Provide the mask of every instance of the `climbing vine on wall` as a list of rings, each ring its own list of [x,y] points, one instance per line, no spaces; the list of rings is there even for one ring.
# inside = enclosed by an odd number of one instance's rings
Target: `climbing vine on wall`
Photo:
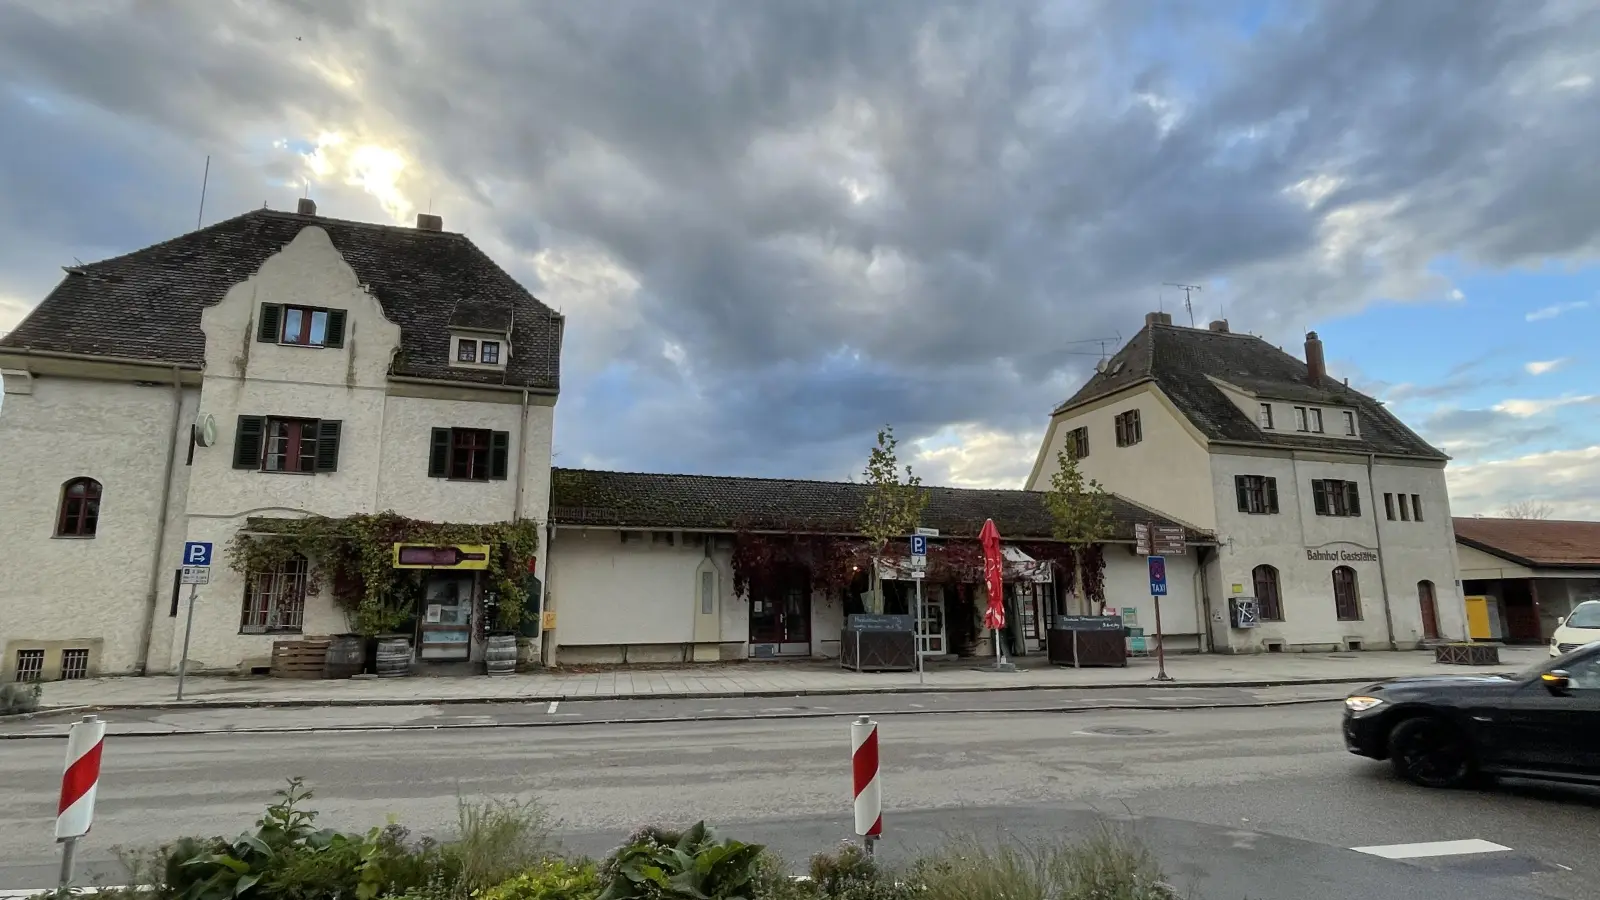
[[[774,534],[740,532],[735,537],[732,559],[734,590],[737,595],[746,595],[752,584],[759,586],[772,583],[797,566],[809,569],[812,589],[831,592],[844,590],[871,564],[875,555],[887,560],[906,559],[910,554],[906,540],[890,540],[875,554],[872,543],[866,538],[845,536]],[[984,555],[981,544],[971,539],[931,541],[928,556],[928,577],[933,580],[967,583],[981,581]]]
[[[485,584],[496,596],[494,629],[512,631],[522,623],[528,599],[520,579],[539,547],[539,526],[534,522],[471,524],[435,523],[412,519],[387,511],[376,514],[331,518],[314,516],[300,519],[254,519],[229,542],[226,551],[230,567],[248,580],[253,574],[275,570],[294,555],[304,556],[312,566],[307,591],[317,593],[331,575],[336,600],[349,616],[353,630],[366,636],[394,630],[414,615],[425,570],[393,569],[393,545],[400,542],[436,545],[486,544],[491,546]]]

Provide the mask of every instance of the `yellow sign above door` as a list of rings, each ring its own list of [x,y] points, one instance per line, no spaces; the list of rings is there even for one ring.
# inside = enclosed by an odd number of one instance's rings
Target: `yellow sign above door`
[[[393,569],[460,570],[486,570],[489,566],[490,545],[448,545],[394,544],[393,549]]]

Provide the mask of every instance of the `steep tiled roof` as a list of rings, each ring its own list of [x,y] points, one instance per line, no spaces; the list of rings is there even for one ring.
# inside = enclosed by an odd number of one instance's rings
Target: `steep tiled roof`
[[[200,366],[206,344],[199,326],[201,309],[220,300],[231,287],[249,277],[308,225],[320,226],[402,332],[402,351],[393,368],[396,375],[556,389],[559,384],[560,316],[538,300],[463,235],[266,210],[257,210],[125,255],[74,268],[16,329],[0,341],[0,347],[110,356]],[[466,370],[449,366],[449,322],[460,302],[467,300],[475,318],[513,321],[512,352],[506,372]]]
[[[1446,459],[1445,454],[1426,443],[1376,400],[1328,378],[1319,386],[1309,385],[1307,364],[1256,336],[1160,324],[1147,324],[1082,387],[1057,409],[1057,413],[1145,381],[1154,381],[1190,421],[1211,440],[1350,452]],[[1361,435],[1357,438],[1319,436],[1259,428],[1254,420],[1239,409],[1207,376],[1241,387],[1268,399],[1354,408],[1359,416]]]
[[[1461,543],[1529,567],[1538,568],[1600,568],[1600,522],[1495,518],[1454,518],[1453,522],[1456,538]]]
[[[551,518],[557,524],[695,530],[772,530],[840,534],[854,533],[869,487],[856,483],[692,475],[630,473],[554,468]],[[993,518],[1003,538],[1050,540],[1052,523],[1041,493],[1029,491],[963,489],[931,486],[923,525],[939,529],[943,536],[976,537],[986,518]],[[1132,541],[1135,521],[1164,525],[1180,524],[1119,497],[1113,497],[1116,539]],[[1206,533],[1189,530],[1190,540],[1210,540]]]

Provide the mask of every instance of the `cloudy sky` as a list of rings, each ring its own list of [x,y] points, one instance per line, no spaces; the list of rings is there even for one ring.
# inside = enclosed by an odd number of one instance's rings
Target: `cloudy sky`
[[[194,227],[205,160],[211,157],[206,222],[265,205],[286,209],[306,190],[328,216],[408,223],[428,209],[478,242],[570,321],[556,439],[559,465],[833,478],[860,472],[875,426],[892,421],[929,482],[1019,487],[1051,411],[1158,304],[1187,321],[1175,282],[1200,284],[1193,311],[1296,348],[1308,327],[1322,332],[1333,370],[1375,394],[1448,453],[1456,513],[1489,513],[1530,496],[1571,517],[1600,517],[1600,368],[1586,338],[1600,327],[1600,6],[1590,0],[1248,2],[829,0],[455,0],[0,0],[0,331],[10,327],[60,278],[60,265],[121,253]]]

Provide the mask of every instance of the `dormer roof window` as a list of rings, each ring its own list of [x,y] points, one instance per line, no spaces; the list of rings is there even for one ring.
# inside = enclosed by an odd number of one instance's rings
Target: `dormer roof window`
[[[510,340],[512,321],[510,309],[502,304],[486,301],[460,301],[453,312],[450,321],[451,341],[450,356],[451,366],[475,368],[504,368],[510,353]]]

